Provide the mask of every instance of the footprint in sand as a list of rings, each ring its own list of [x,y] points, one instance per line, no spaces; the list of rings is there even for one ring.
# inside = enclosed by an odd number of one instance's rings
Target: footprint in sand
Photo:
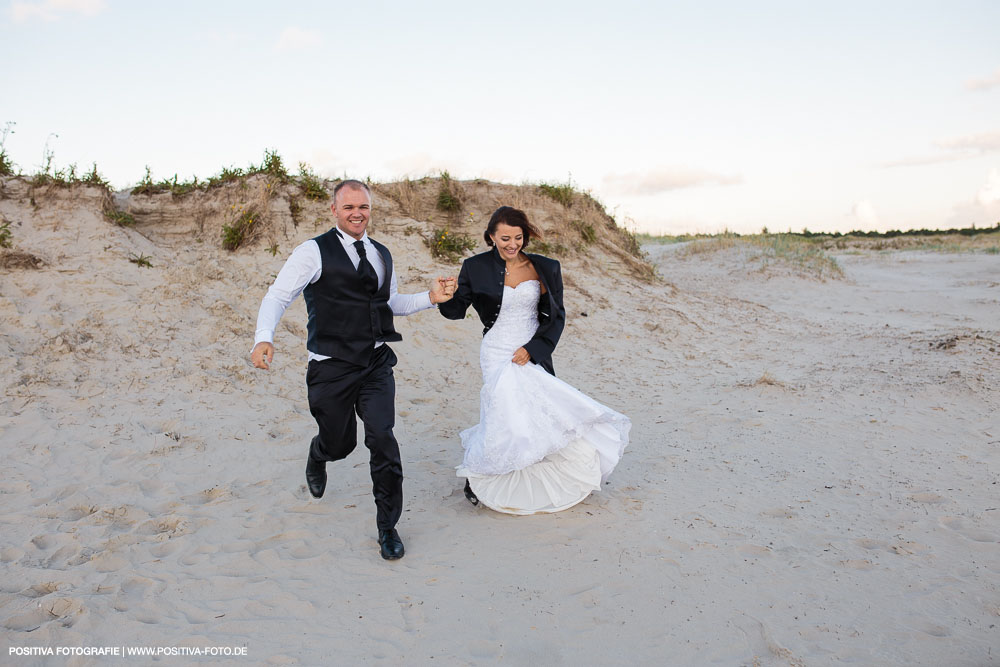
[[[92,558],[90,562],[96,571],[104,573],[117,571],[131,566],[128,560],[124,558],[105,551]]]
[[[974,527],[967,526],[965,521],[959,517],[950,516],[941,518],[940,523],[946,527],[955,531],[959,534],[968,539],[973,541],[987,543],[994,543],[1000,541],[1000,536],[985,530]]]
[[[204,561],[208,554],[212,554],[219,551],[218,547],[205,545],[198,547],[192,552],[184,555],[177,560],[180,564],[188,567],[196,565]]]
[[[949,499],[936,493],[930,492],[923,492],[921,493],[916,493],[909,496],[910,499],[915,502],[929,504],[941,504],[949,502]]]
[[[872,570],[875,566],[872,562],[866,559],[849,559],[839,561],[840,564],[846,568],[858,570]]]
[[[150,548],[150,554],[161,559],[170,555],[180,547],[177,541],[169,540],[155,545]]]
[[[402,596],[396,600],[400,607],[401,613],[404,623],[404,627],[407,632],[418,632],[425,626],[425,617],[422,609],[423,601],[415,601],[409,596]]]
[[[25,553],[23,550],[15,547],[9,547],[0,551],[0,562],[8,563],[17,561],[24,557]]]
[[[233,498],[232,491],[227,487],[213,487],[195,494],[183,497],[182,500],[192,505],[202,505],[207,504],[224,497]]]
[[[37,584],[21,591],[19,594],[25,597],[32,598],[36,598],[43,597],[52,593],[56,592],[61,584],[61,582],[53,582],[51,581]]]
[[[914,629],[934,637],[944,638],[952,635],[951,630],[947,627],[925,620],[914,625]]]
[[[77,600],[73,598],[61,598],[39,604],[32,610],[6,618],[2,624],[6,629],[23,632],[31,632],[48,623],[57,622],[66,627],[71,627],[85,611],[85,607]]]
[[[145,599],[150,595],[153,587],[153,582],[149,579],[138,577],[131,577],[121,584],[118,594],[116,594],[112,605],[114,609],[120,612],[125,612],[142,604]]]
[[[152,519],[141,524],[133,531],[139,534],[156,536],[165,535],[172,537],[186,534],[190,532],[187,527],[187,522],[181,517],[173,516],[170,516],[158,519]]]
[[[74,522],[91,515],[98,511],[99,507],[92,505],[77,505],[64,512],[61,517],[65,521],[70,522]]]
[[[41,550],[47,550],[55,547],[58,543],[57,537],[50,534],[37,536],[30,541],[35,547]]]

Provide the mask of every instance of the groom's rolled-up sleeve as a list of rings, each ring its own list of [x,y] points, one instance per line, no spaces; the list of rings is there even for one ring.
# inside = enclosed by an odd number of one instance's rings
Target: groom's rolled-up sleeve
[[[412,294],[402,294],[398,293],[398,286],[395,268],[393,268],[390,279],[389,297],[388,303],[392,311],[395,316],[406,316],[431,308],[435,305],[430,301],[429,291]]]
[[[322,261],[318,245],[313,239],[299,245],[293,251],[263,298],[259,309],[255,333],[254,345],[263,342],[273,343],[274,332],[284,312],[294,299],[298,297],[307,285],[318,280],[321,274]]]

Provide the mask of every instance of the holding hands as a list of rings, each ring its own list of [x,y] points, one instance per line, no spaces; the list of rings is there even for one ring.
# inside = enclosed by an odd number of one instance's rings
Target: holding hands
[[[432,304],[438,304],[450,300],[454,294],[457,288],[457,279],[453,276],[447,277],[438,277],[434,282],[429,292],[430,300]]]

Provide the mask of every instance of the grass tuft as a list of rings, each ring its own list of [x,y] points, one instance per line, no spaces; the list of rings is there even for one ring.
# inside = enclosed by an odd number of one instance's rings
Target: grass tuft
[[[293,223],[296,227],[300,224],[302,215],[302,206],[297,197],[293,196],[289,198],[289,210]]]
[[[5,123],[4,129],[0,133],[0,176],[11,176],[15,175],[14,164],[6,152],[5,143],[8,135],[13,133],[13,127],[16,123],[9,121]]]
[[[441,184],[438,194],[436,205],[438,209],[445,212],[454,213],[459,211],[462,206],[461,202],[455,191],[455,187],[448,172],[445,171],[440,174]]]
[[[564,256],[570,251],[565,245],[554,242],[547,242],[537,238],[533,238],[526,252],[531,252],[549,256]]]
[[[300,162],[298,181],[304,192],[304,196],[308,199],[315,201],[321,201],[329,199],[330,196],[323,183],[310,168],[305,162]]]
[[[259,167],[252,166],[248,175],[256,173],[261,173],[269,175],[275,178],[282,183],[286,183],[290,181],[290,177],[284,165],[283,160],[276,150],[265,150],[264,159]]]
[[[215,188],[240,179],[245,176],[244,170],[240,168],[228,167],[223,167],[219,174],[212,176],[207,179],[206,186],[209,189]]]
[[[538,186],[542,193],[567,208],[571,207],[576,191],[571,182],[562,184],[539,183]]]
[[[252,207],[248,208],[241,208],[237,217],[232,224],[223,226],[223,238],[222,243],[223,247],[231,251],[235,251],[252,237],[259,220],[258,212]]]
[[[150,257],[140,253],[139,255],[133,254],[135,253],[130,253],[128,257],[129,262],[133,263],[140,267],[148,268],[152,268],[152,265],[150,261]]]
[[[574,220],[569,223],[581,236],[581,237],[586,245],[593,244],[597,239],[597,235],[593,226],[580,220]]]
[[[458,261],[466,250],[470,251],[476,249],[476,240],[464,234],[454,234],[447,229],[438,229],[433,234],[432,238],[425,241],[434,257],[448,261]]]
[[[9,249],[13,247],[12,237],[12,233],[10,229],[10,223],[5,220],[0,225],[0,247]]]

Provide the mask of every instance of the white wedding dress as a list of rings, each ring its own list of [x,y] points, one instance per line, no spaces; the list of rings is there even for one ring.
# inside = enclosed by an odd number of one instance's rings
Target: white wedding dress
[[[483,338],[480,355],[483,378],[479,424],[460,433],[465,457],[457,472],[458,476],[467,478],[479,501],[496,511],[513,514],[530,514],[568,509],[598,489],[619,461],[628,442],[631,423],[627,417],[603,406],[532,362],[520,367],[511,360],[515,351],[530,340],[538,327],[537,310],[541,287],[538,280],[528,280],[513,288],[505,285],[501,310],[495,323]]]

